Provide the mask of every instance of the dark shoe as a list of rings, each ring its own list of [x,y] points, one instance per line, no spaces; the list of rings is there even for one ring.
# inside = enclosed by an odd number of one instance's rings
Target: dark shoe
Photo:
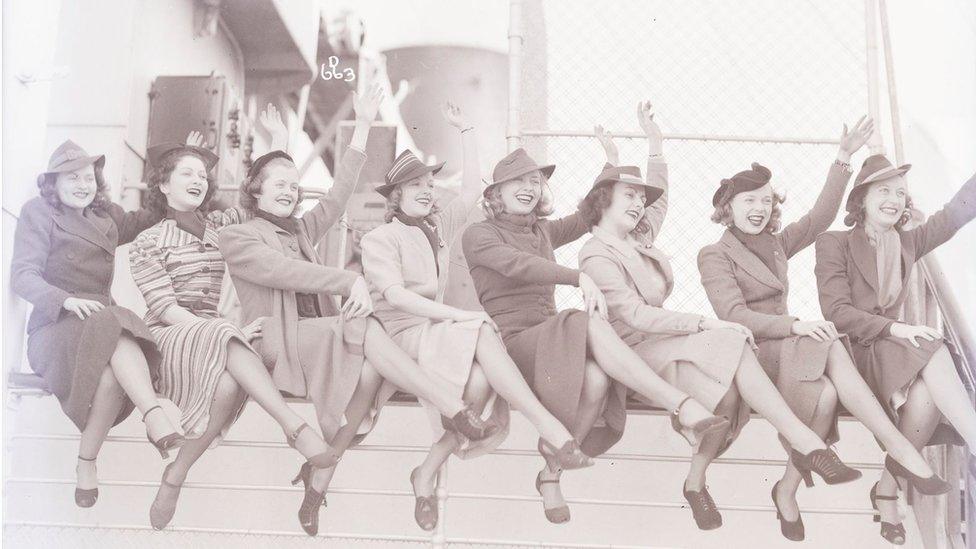
[[[432,531],[437,527],[438,517],[437,499],[436,494],[431,496],[418,496],[415,484],[415,478],[420,467],[413,469],[410,475],[410,480],[415,498],[415,520],[419,527],[426,531]]]
[[[888,455],[885,460],[885,467],[891,475],[897,478],[899,477],[904,479],[921,494],[930,495],[940,495],[951,491],[951,485],[941,478],[934,474],[928,478],[924,478],[914,474]]]
[[[76,505],[83,508],[90,508],[96,503],[99,495],[99,491],[97,487],[92,489],[82,489],[76,487],[74,496],[75,496]],[[85,458],[79,455],[77,459],[87,462],[95,462],[97,458]]]
[[[577,441],[573,440],[567,441],[561,448],[557,449],[550,443],[540,438],[537,445],[539,453],[546,459],[547,463],[556,463],[562,470],[569,470],[589,467],[593,465],[592,458],[583,453]]]
[[[782,535],[787,539],[793,541],[803,541],[805,538],[805,528],[802,519],[802,515],[798,515],[797,521],[788,521],[783,518],[776,499],[776,492],[779,482],[774,484],[771,495],[776,511],[776,517],[780,523]]]
[[[311,456],[304,456],[313,468],[330,468],[336,465],[341,460],[341,455],[334,449],[330,447],[327,451]],[[286,438],[288,445],[292,448],[297,450],[297,441],[302,432],[310,428],[307,423],[303,423],[294,431],[290,433],[286,433]],[[314,431],[309,430],[310,434],[314,434]]]
[[[670,418],[672,427],[676,432],[687,440],[690,445],[694,446],[700,443],[703,438],[709,434],[724,429],[728,428],[730,424],[729,420],[723,417],[713,416],[699,421],[693,425],[689,426],[684,426],[679,419],[680,408],[693,397],[687,395],[672,412]]]
[[[169,458],[169,451],[176,449],[182,446],[186,441],[184,436],[176,432],[167,435],[157,440],[153,440],[147,431],[147,438],[157,449],[163,459]],[[146,411],[143,415],[143,421],[145,422],[146,417],[152,412],[157,409],[162,411],[162,407],[158,405]]]
[[[897,545],[903,545],[906,541],[906,531],[904,525],[901,523],[896,524],[882,521],[878,507],[877,500],[894,501],[898,500],[897,496],[885,496],[877,494],[878,483],[875,483],[870,492],[870,498],[872,506],[877,513],[873,518],[874,522],[880,522],[881,528],[880,535],[890,543]]]
[[[844,464],[836,454],[831,449],[818,449],[806,454],[802,454],[791,448],[790,459],[802,476],[807,487],[813,487],[813,481],[811,472],[816,472],[829,486],[853,481],[858,479],[862,476],[861,472]]]
[[[150,521],[153,528],[157,530],[161,530],[165,528],[173,518],[181,490],[182,484],[177,485],[169,482],[167,478],[168,473],[173,464],[171,462],[164,470],[161,480],[161,483],[150,509]]]
[[[309,536],[316,536],[318,532],[319,520],[319,508],[326,505],[325,500],[324,493],[316,491],[313,487],[311,477],[314,469],[308,461],[302,464],[297,477],[292,480],[292,486],[297,485],[300,480],[303,484],[304,490],[304,497],[298,513],[298,517],[302,528]]]
[[[484,422],[472,408],[469,406],[463,409],[452,418],[441,416],[442,425],[445,430],[458,433],[472,441],[477,441],[485,439],[497,433],[499,428],[496,424]]]
[[[544,512],[548,521],[554,524],[561,524],[569,521],[571,517],[568,505],[564,505],[554,508],[546,508],[544,505]],[[542,484],[560,484],[559,479],[542,480],[542,471],[540,471],[535,482],[535,487],[540,496],[543,495],[541,490]]]
[[[714,501],[706,487],[699,491],[690,491],[683,488],[683,493],[684,497],[689,504],[693,514],[694,519],[699,529],[704,530],[712,530],[720,527],[723,523],[722,517],[718,510]]]

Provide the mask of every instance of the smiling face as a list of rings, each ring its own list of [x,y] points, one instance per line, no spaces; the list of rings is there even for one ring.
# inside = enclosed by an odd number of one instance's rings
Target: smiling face
[[[872,183],[865,193],[863,202],[865,222],[881,229],[888,229],[894,226],[901,218],[906,208],[908,198],[906,181],[901,175]]]
[[[179,211],[192,211],[201,206],[205,199],[209,185],[207,178],[207,170],[203,161],[195,155],[184,155],[178,160],[167,181],[160,184],[158,189],[165,195],[168,206]]]
[[[285,159],[275,159],[261,170],[263,178],[260,188],[260,193],[255,194],[257,208],[270,214],[280,217],[290,217],[298,206],[299,200],[299,172],[293,163]]]
[[[499,184],[499,194],[506,213],[515,214],[528,214],[532,213],[541,199],[545,180],[540,171],[536,170],[515,179]]]
[[[408,216],[418,218],[424,218],[430,214],[434,205],[434,178],[431,172],[418,177],[399,185],[400,195],[398,206],[399,210]]]
[[[93,165],[89,165],[74,171],[56,174],[55,189],[57,196],[63,206],[76,209],[83,209],[91,204],[97,193],[97,182]]]
[[[603,212],[600,224],[623,233],[628,233],[634,230],[643,216],[645,208],[646,192],[645,186],[620,182],[615,182],[612,187],[610,199],[610,203]]]
[[[774,198],[771,185],[767,184],[758,189],[736,194],[729,203],[733,222],[735,227],[747,234],[759,234],[766,228],[772,216],[774,205]]]

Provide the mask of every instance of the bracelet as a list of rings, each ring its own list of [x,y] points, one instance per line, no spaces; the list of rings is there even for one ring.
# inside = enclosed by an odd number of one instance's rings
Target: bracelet
[[[700,332],[704,331],[704,324],[706,320],[707,319],[703,316],[702,316],[698,324],[698,332]]]
[[[462,134],[467,131],[475,129],[474,128],[474,126],[470,126],[466,128],[460,130],[461,135]]]
[[[853,171],[849,162],[843,162],[838,159],[835,159],[833,163],[840,167],[844,170],[849,173],[853,173]]]

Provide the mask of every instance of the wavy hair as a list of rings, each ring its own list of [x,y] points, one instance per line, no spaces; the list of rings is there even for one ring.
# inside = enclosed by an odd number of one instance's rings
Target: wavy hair
[[[397,213],[401,211],[399,205],[402,195],[402,186],[397,184],[386,198],[386,211],[384,214],[384,219],[386,223],[391,222]],[[424,219],[429,223],[434,224],[432,216],[441,211],[436,199],[430,212]]]
[[[505,209],[503,201],[501,197],[500,186],[505,183],[526,177],[527,175],[494,184],[487,188],[484,199],[482,202],[482,208],[487,218],[492,219],[503,213]],[[554,210],[554,199],[551,191],[548,185],[548,179],[542,175],[542,192],[539,200],[532,212],[538,217],[542,218],[552,214]]]
[[[37,184],[40,196],[51,206],[60,211],[63,205],[58,195],[56,187],[58,173],[43,173],[37,177]],[[108,196],[108,190],[103,173],[103,166],[93,165],[96,184],[96,190],[94,198],[88,207],[98,214],[104,213],[105,209],[111,202]]]
[[[160,185],[167,182],[181,159],[188,156],[199,158],[205,167],[207,162],[200,154],[186,149],[176,149],[161,157],[157,165],[151,167],[147,178],[148,194],[146,198],[146,207],[161,216],[165,216],[168,206],[165,195],[160,189]],[[211,201],[217,190],[213,173],[208,170],[207,175],[208,186],[201,204],[197,210],[205,213],[209,211]]]
[[[780,205],[786,201],[786,196],[774,191],[772,192],[773,204],[769,220],[763,231],[765,232],[774,233],[780,230],[781,225],[782,211]],[[734,226],[734,222],[730,203],[734,195],[722,201],[716,206],[710,217],[711,221],[724,226],[729,227]]]
[[[590,228],[598,224],[602,218],[603,214],[612,202],[614,181],[606,181],[594,186],[580,202],[578,208],[579,213]],[[650,229],[650,224],[643,215],[638,221],[637,225],[631,232],[639,234],[646,234]]]
[[[241,208],[253,216],[258,209],[258,202],[257,195],[261,193],[261,188],[264,182],[267,178],[266,170],[271,166],[277,164],[294,167],[294,163],[286,158],[278,157],[267,162],[253,177],[245,179],[239,189],[239,201]],[[300,208],[299,206],[304,199],[304,190],[299,185],[297,203],[290,217],[297,218]]]
[[[844,220],[844,224],[849,227],[858,226],[863,226],[866,215],[866,210],[864,204],[864,196],[867,192],[860,192],[850,197],[849,205]],[[911,211],[914,207],[913,202],[910,196],[906,195],[905,209],[902,214],[899,220],[895,223],[894,228],[899,230],[907,224],[911,220],[912,216]]]

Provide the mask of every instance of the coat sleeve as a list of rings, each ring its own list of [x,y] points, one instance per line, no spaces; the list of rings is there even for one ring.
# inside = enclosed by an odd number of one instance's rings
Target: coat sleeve
[[[305,293],[322,293],[348,296],[352,285],[358,277],[357,273],[338,268],[330,267],[290,257],[266,244],[256,232],[246,225],[236,225],[227,228],[220,233],[218,245],[232,275],[252,283],[277,289]]]
[[[942,209],[931,216],[921,225],[907,232],[906,236],[908,236],[915,247],[915,257],[919,258],[928,253],[947,241],[966,224],[976,216],[976,174],[974,174]]]
[[[317,245],[327,232],[339,219],[345,210],[346,206],[358,183],[361,171],[366,159],[366,153],[352,147],[347,147],[336,172],[333,185],[327,193],[319,199],[318,203],[301,217],[301,222],[304,226],[306,233],[313,245]]]
[[[647,165],[646,177],[648,181],[664,189],[663,194],[653,203],[649,206],[645,212],[645,218],[650,225],[650,229],[646,236],[649,242],[653,242],[660,232],[666,217],[669,203],[669,179],[668,165],[664,162],[653,157],[649,157]]]
[[[558,284],[578,286],[579,271],[562,266],[552,261],[520,250],[502,241],[492,228],[485,224],[479,223],[466,228],[462,236],[462,248],[470,270],[476,267],[483,267],[521,282],[535,284]]]
[[[788,315],[775,315],[754,311],[750,309],[737,282],[731,261],[725,254],[711,246],[702,249],[698,255],[698,265],[701,276],[701,280],[709,300],[716,314],[720,319],[741,324],[750,329],[757,338],[766,339],[777,339],[792,336],[792,325],[798,319]]]
[[[554,250],[580,238],[590,230],[590,226],[586,222],[581,214],[578,211],[567,216],[551,221],[547,220],[542,223],[544,228],[548,233]]]
[[[813,243],[820,234],[828,229],[836,217],[852,172],[837,162],[832,162],[828,172],[827,179],[814,205],[809,212],[796,221],[787,226],[778,234],[787,258],[791,257]]]
[[[364,276],[371,287],[381,295],[389,288],[395,286],[405,286],[402,274],[402,263],[400,250],[392,235],[385,231],[382,235],[378,230],[374,229],[363,236],[361,240],[362,263]]]
[[[456,197],[449,202],[443,211],[439,212],[438,217],[438,229],[440,238],[446,245],[450,245],[453,241],[458,231],[467,224],[471,208],[477,206],[471,206],[459,197]]]
[[[143,208],[133,211],[125,211],[120,205],[113,203],[109,203],[107,207],[107,212],[113,220],[118,228],[119,236],[119,245],[127,244],[133,240],[143,231],[159,222],[163,217],[148,208]]]
[[[165,266],[163,255],[151,232],[143,232],[134,241],[129,251],[129,260],[131,273],[135,283],[145,299],[147,307],[147,319],[159,319],[170,306],[178,304],[171,277]]]
[[[647,304],[638,293],[626,283],[626,274],[612,259],[599,255],[590,255],[581,258],[581,269],[592,278],[604,294],[610,313],[610,317],[618,319],[634,329],[650,334],[685,334],[696,333],[702,316],[698,315],[671,311]]]
[[[833,322],[839,332],[846,333],[853,338],[863,341],[875,339],[887,335],[894,320],[862,310],[854,306],[844,250],[838,236],[830,233],[819,236],[816,242],[816,260],[815,271],[821,308],[825,319]]]
[[[15,231],[11,267],[11,289],[34,306],[34,314],[41,315],[45,324],[58,320],[64,301],[72,294],[47,282],[43,277],[51,247],[51,234],[53,222],[43,209],[36,202],[28,202],[22,210]]]

